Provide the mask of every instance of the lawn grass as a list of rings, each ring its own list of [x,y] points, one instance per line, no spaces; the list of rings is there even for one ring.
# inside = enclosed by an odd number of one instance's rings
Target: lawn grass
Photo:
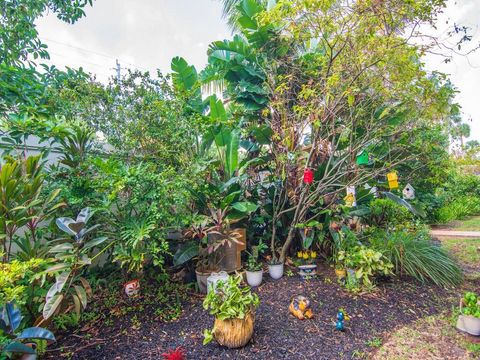
[[[380,349],[379,349],[372,358],[377,360],[402,359],[476,359],[480,356],[480,345],[474,337],[463,334],[456,330],[454,326],[455,316],[449,316],[445,313],[421,319],[411,325],[400,328],[388,335]]]
[[[475,216],[477,217],[472,217],[465,220],[459,221],[454,224],[454,229],[456,230],[469,231],[480,231],[480,216]]]
[[[442,246],[446,248],[448,252],[460,262],[463,266],[480,271],[480,251],[478,250],[480,247],[480,238],[448,238],[441,240]]]

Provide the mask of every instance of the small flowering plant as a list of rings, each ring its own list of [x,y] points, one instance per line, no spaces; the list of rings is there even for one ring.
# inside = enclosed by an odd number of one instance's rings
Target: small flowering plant
[[[321,228],[321,224],[317,221],[311,221],[305,224],[298,224],[296,228],[299,228],[300,235],[302,239],[302,246],[303,250],[297,252],[297,257],[302,265],[308,265],[314,263],[317,257],[317,252],[311,249],[312,246],[315,239],[315,230]]]
[[[297,257],[302,265],[309,265],[315,262],[315,260],[317,257],[317,252],[312,250],[305,250],[303,251],[298,251],[297,253]]]

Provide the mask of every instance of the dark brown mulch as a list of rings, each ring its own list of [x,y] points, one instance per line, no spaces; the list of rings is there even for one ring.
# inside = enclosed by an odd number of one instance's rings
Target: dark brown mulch
[[[436,313],[449,307],[456,302],[456,294],[433,286],[420,284],[410,280],[406,281],[395,280],[380,284],[374,293],[355,296],[348,293],[337,284],[331,268],[322,267],[318,278],[303,281],[296,275],[273,281],[265,274],[265,282],[255,291],[260,295],[261,304],[257,312],[254,337],[250,343],[242,349],[230,350],[213,343],[202,346],[202,331],[213,326],[213,318],[202,309],[202,298],[192,294],[184,306],[183,312],[178,320],[167,323],[156,320],[151,307],[145,307],[145,311],[135,313],[141,327],[132,326],[133,313],[114,318],[112,325],[98,323],[87,331],[63,335],[48,353],[48,358],[57,359],[63,356],[75,359],[159,359],[165,351],[181,346],[185,351],[188,359],[346,359],[374,351],[367,343],[419,318]],[[290,298],[298,293],[311,298],[315,319],[300,321],[289,314],[288,309]],[[339,308],[344,308],[351,318],[346,324],[346,332],[335,331],[334,321]]]

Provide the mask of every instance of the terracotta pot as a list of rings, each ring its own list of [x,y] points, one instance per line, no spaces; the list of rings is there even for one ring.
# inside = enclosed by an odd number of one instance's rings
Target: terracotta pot
[[[263,277],[263,270],[255,271],[249,271],[247,270],[246,272],[247,282],[249,286],[254,287],[258,286],[262,283]]]
[[[284,265],[283,263],[281,264],[272,264],[268,265],[268,268],[270,277],[271,277],[276,280],[281,278],[283,276],[284,270]]]
[[[475,317],[470,315],[466,315],[460,314],[457,320],[456,326],[458,330],[465,332],[472,335],[479,336],[480,334],[480,318]]]
[[[221,345],[230,348],[237,348],[245,346],[250,340],[253,334],[254,328],[254,322],[255,318],[253,313],[249,312],[244,319],[240,319],[236,318],[232,319],[221,320],[217,318],[215,320],[213,334],[217,342]]]

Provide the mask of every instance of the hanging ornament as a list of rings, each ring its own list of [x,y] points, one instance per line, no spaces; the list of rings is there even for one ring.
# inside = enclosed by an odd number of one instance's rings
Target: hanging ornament
[[[303,180],[305,184],[309,184],[313,183],[314,175],[313,171],[311,169],[307,168],[304,171],[304,175]]]
[[[356,160],[356,164],[359,165],[368,165],[369,163],[369,155],[367,151],[365,150],[364,150],[358,154],[357,155]]]
[[[347,194],[345,198],[344,198],[346,206],[349,207],[354,207],[357,205],[355,195],[356,195],[355,188],[354,186],[347,186],[346,193],[347,191]]]
[[[399,188],[398,183],[398,177],[396,172],[391,172],[387,174],[387,178],[390,190]]]
[[[415,189],[409,184],[407,184],[403,190],[403,198],[407,200],[410,200],[415,199]]]

